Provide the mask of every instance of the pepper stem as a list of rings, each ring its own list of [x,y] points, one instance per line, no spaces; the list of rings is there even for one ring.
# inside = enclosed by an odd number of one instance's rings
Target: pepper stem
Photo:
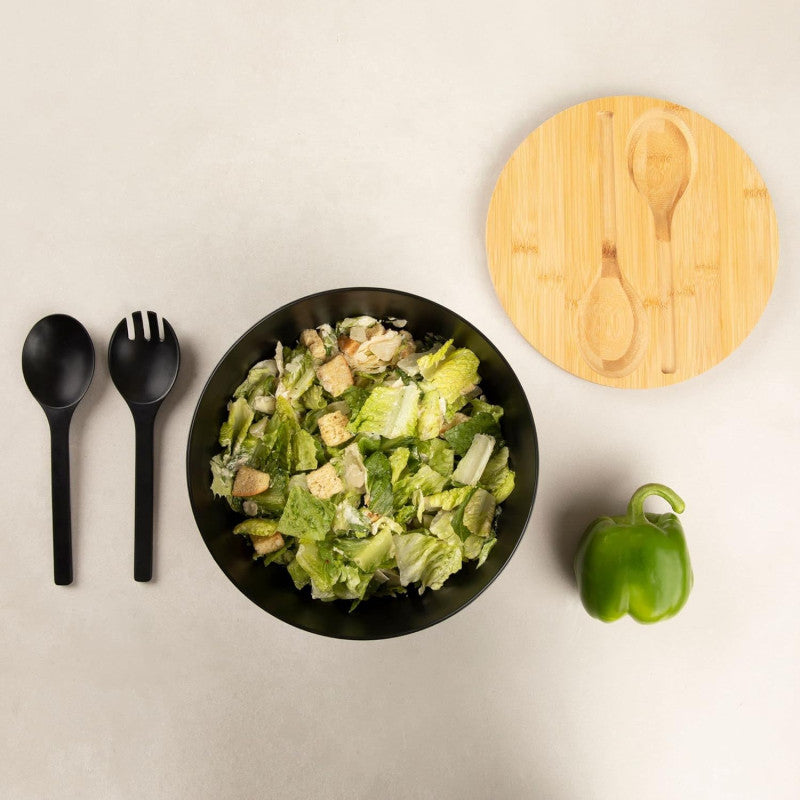
[[[673,490],[664,485],[656,483],[648,483],[638,488],[634,493],[629,503],[627,512],[628,516],[631,521],[643,518],[644,515],[643,504],[646,498],[651,495],[656,495],[661,497],[667,501],[676,513],[681,514],[685,509],[685,503]]]

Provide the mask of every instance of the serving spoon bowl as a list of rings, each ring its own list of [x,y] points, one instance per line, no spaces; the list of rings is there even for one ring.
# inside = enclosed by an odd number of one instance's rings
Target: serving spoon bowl
[[[51,483],[54,567],[54,582],[59,585],[69,585],[73,579],[71,527],[69,433],[71,419],[75,409],[89,387],[94,373],[95,353],[91,338],[82,324],[72,317],[64,314],[53,314],[43,318],[34,325],[25,340],[22,351],[22,371],[27,386],[44,411],[49,424],[51,436]]]
[[[134,549],[134,577],[136,581],[148,581],[152,578],[153,542],[154,427],[156,415],[163,401],[173,386],[180,367],[180,350],[177,337],[167,320],[163,318],[163,338],[160,339],[157,314],[151,311],[146,312],[150,335],[145,334],[143,315],[139,311],[132,313],[133,337],[129,338],[126,318],[121,320],[114,330],[109,344],[108,363],[112,381],[129,406],[134,420],[136,436]]]

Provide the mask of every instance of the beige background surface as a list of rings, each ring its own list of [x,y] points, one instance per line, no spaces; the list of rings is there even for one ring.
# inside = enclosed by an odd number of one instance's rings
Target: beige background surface
[[[800,659],[796,458],[800,444],[798,349],[798,70],[796,2],[596,2],[525,3],[82,2],[63,7],[43,2],[1,5],[0,262],[2,273],[3,554],[0,564],[0,787],[7,798],[599,798],[796,798],[800,793]],[[539,429],[542,465],[539,495],[527,535],[508,568],[484,596],[449,621],[411,637],[368,644],[316,638],[270,618],[233,589],[208,555],[191,518],[182,470],[188,425],[202,382],[231,341],[270,309],[313,290],[354,284],[383,285],[427,294],[469,318],[501,347],[525,385]],[[781,262],[773,296],[753,333],[727,360],[697,378],[660,391],[620,392],[573,378],[532,350],[501,311],[486,269],[483,236],[487,206],[499,171],[523,136],[558,111],[583,99],[617,93],[671,97],[718,123],[749,152],[771,192],[781,233]],[[656,627],[597,623],[581,608],[567,567],[577,535],[595,513],[620,510],[634,487],[647,480],[666,481],[682,494],[697,586],[680,617]],[[159,419],[156,582],[139,586],[132,581],[133,426],[103,364],[109,334],[127,310],[154,307],[172,320],[184,346],[184,370]],[[74,314],[91,330],[99,356],[96,378],[72,425],[76,583],[67,589],[52,585],[47,424],[20,377],[22,339],[36,319],[55,310]]]

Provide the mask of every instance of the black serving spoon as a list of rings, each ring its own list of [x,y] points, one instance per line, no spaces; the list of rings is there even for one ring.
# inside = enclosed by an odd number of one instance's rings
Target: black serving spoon
[[[43,318],[34,325],[25,340],[22,352],[22,369],[26,384],[43,409],[48,420],[51,434],[51,466],[54,578],[56,585],[69,585],[73,580],[71,532],[69,434],[70,423],[74,410],[87,391],[94,373],[95,353],[91,338],[80,322],[68,315],[55,314]]]
[[[132,412],[136,431],[134,574],[135,581],[149,581],[152,576],[153,546],[153,513],[154,421],[160,405],[173,386],[179,370],[180,352],[178,341],[173,329],[163,318],[163,340],[159,336],[157,314],[148,310],[149,336],[145,337],[144,321],[141,312],[132,313],[134,337],[129,339],[126,319],[122,320],[114,330],[109,344],[108,361],[111,378]]]

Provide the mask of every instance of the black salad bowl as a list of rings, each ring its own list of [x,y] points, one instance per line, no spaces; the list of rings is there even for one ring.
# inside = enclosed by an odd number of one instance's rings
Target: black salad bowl
[[[376,288],[348,288],[321,292],[285,305],[259,321],[235,342],[214,369],[200,396],[191,425],[187,451],[187,475],[189,496],[196,522],[207,547],[223,572],[246,597],[278,619],[310,632],[331,637],[362,640],[386,638],[416,632],[448,618],[471,602],[496,578],[512,556],[525,531],[534,502],[539,465],[537,437],[532,414],[522,386],[502,353],[478,330],[455,312],[430,300],[406,292]],[[217,433],[227,414],[227,402],[254,362],[272,357],[277,340],[293,346],[301,330],[356,315],[370,315],[379,318],[393,317],[408,320],[407,328],[417,339],[428,333],[454,339],[456,345],[471,348],[480,359],[481,385],[490,401],[503,406],[502,432],[510,452],[510,464],[516,472],[516,489],[504,503],[498,525],[498,541],[480,570],[469,562],[437,591],[427,590],[421,597],[413,587],[405,596],[393,598],[371,598],[350,612],[350,601],[321,602],[311,598],[309,589],[296,590],[285,568],[254,561],[249,541],[230,532],[238,519],[224,500],[211,495],[209,461],[218,450]]]

